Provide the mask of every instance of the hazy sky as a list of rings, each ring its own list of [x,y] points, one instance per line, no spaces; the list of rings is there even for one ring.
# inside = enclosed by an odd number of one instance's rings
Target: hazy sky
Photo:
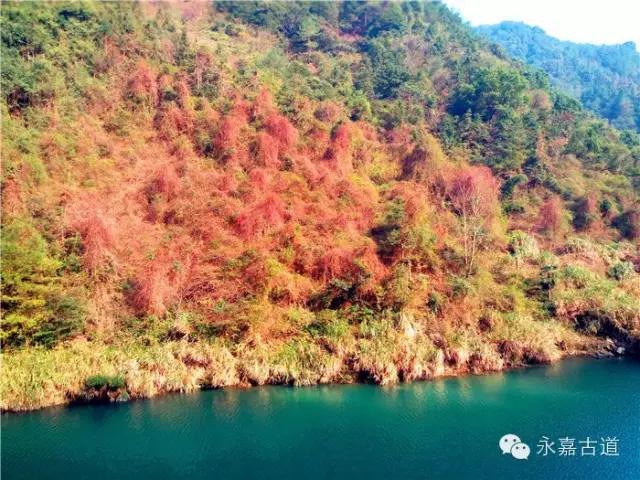
[[[473,25],[492,24],[505,20],[521,21],[528,24],[541,27],[548,34],[560,39],[583,43],[604,44],[623,43],[627,41],[635,41],[637,49],[640,49],[640,0],[442,0]]]

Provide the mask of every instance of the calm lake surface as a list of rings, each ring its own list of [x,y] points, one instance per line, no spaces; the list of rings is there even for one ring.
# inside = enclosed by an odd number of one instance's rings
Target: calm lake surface
[[[578,359],[565,361],[551,366],[483,376],[458,378],[384,388],[367,385],[353,385],[303,388],[269,387],[240,390],[210,391],[187,395],[177,395],[119,405],[96,405],[49,409],[29,414],[3,414],[2,419],[2,478],[8,479],[85,478],[92,479],[149,478],[272,478],[280,480],[294,478],[439,479],[525,478],[544,479],[640,479],[640,361]],[[506,433],[516,434],[532,449],[528,460],[518,460],[500,451],[498,441]],[[559,456],[559,438],[575,438],[575,456]],[[602,456],[602,437],[615,437],[618,456]],[[579,442],[589,437],[597,442],[595,456],[584,456]],[[538,444],[546,435],[557,453],[537,454]]]

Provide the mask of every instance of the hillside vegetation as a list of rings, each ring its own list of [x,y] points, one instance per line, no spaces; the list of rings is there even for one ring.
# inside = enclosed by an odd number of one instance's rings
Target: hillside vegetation
[[[585,107],[610,121],[616,128],[640,131],[640,54],[632,41],[619,45],[598,45],[582,44],[559,40],[547,35],[542,29],[517,22],[503,22],[499,24],[477,27],[478,32],[504,48],[508,54],[545,71],[558,88],[575,98],[580,100]]]
[[[486,48],[458,18],[439,3],[286,2],[172,3],[4,3],[2,7],[2,320],[3,370],[0,381],[2,409],[29,409],[77,400],[132,398],[205,387],[278,383],[301,385],[359,380],[386,383],[538,363],[577,353],[637,351],[640,334],[640,211],[640,136],[615,130],[583,110],[577,102],[551,88],[546,77]]]

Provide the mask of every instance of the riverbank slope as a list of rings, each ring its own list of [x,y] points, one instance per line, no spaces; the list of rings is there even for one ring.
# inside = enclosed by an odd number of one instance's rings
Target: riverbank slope
[[[28,409],[81,400],[142,398],[171,391],[264,383],[303,384],[368,381],[384,384],[552,361],[563,356],[601,351],[601,339],[611,338],[608,350],[632,352],[640,335],[640,136],[614,129],[550,86],[547,78],[489,46],[441,2],[12,2],[2,5],[0,114],[2,119],[1,408]]]

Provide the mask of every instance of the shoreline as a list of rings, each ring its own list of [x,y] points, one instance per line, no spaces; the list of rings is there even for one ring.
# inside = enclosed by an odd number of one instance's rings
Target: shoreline
[[[337,385],[369,384],[380,386],[391,386],[404,383],[423,382],[471,375],[476,376],[511,371],[553,364],[567,359],[590,357],[594,359],[613,358],[637,358],[637,351],[622,347],[611,340],[590,338],[588,344],[584,344],[578,349],[561,351],[557,355],[513,362],[500,357],[498,363],[487,362],[482,359],[474,359],[475,354],[467,355],[466,359],[448,355],[442,350],[438,350],[436,361],[430,366],[413,375],[400,367],[396,372],[391,371],[381,376],[376,376],[357,368],[357,364],[353,359],[334,357],[334,361],[340,361],[339,368],[335,369],[332,376],[300,381],[284,375],[274,375],[277,370],[277,365],[261,365],[271,372],[263,381],[247,378],[246,366],[238,364],[238,359],[233,359],[233,370],[229,370],[229,365],[205,365],[213,370],[208,372],[203,368],[206,362],[198,364],[197,358],[187,356],[180,359],[187,367],[180,383],[169,383],[169,373],[164,372],[150,388],[145,389],[135,382],[131,372],[124,376],[124,385],[113,389],[109,385],[89,387],[87,382],[76,382],[76,388],[65,391],[63,396],[50,396],[30,404],[14,402],[10,403],[4,396],[7,387],[3,383],[3,396],[0,412],[4,414],[19,414],[56,407],[65,408],[77,405],[122,403],[153,398],[171,394],[187,394],[199,391],[223,389],[247,389],[260,386],[312,387],[322,385]],[[6,352],[3,356],[3,380],[6,375]]]

